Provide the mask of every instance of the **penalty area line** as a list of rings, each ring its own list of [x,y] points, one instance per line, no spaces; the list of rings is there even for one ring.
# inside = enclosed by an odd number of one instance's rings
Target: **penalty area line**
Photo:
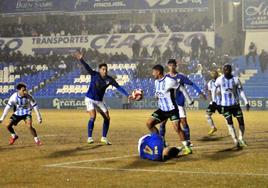
[[[115,157],[104,158],[96,159],[86,160],[76,161],[68,162],[60,163],[52,164],[44,165],[42,166],[49,167],[57,167],[67,165],[82,163],[91,162],[105,161],[110,160],[118,159],[127,158],[131,157],[138,156],[137,154],[133,155],[135,154],[131,155],[127,155]]]
[[[156,170],[150,169],[142,169],[136,168],[138,169],[124,168],[119,168],[101,167],[93,167],[75,166],[70,166],[58,165],[56,166],[45,166],[48,167],[64,168],[71,169],[87,169],[101,171],[109,171],[128,172],[142,172],[161,173],[168,173],[185,174],[189,174],[208,175],[220,175],[235,176],[233,175],[240,176],[268,176],[268,174],[262,173],[247,173],[229,172],[216,172],[198,171],[190,171],[172,170],[162,170],[154,169]]]

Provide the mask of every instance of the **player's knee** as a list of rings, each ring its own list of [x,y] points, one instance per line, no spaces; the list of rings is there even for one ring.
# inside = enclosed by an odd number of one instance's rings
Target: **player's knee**
[[[149,128],[147,129],[151,129],[153,126],[153,124],[151,120],[149,120],[146,122],[146,126]]]
[[[208,120],[211,119],[212,114],[208,112],[207,113],[205,116]]]

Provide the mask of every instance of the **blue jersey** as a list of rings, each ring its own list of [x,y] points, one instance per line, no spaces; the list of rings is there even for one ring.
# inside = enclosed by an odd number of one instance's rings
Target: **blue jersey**
[[[198,86],[194,83],[186,76],[182,74],[180,74],[178,73],[175,77],[171,77],[179,81],[181,85],[190,85],[196,90],[198,94],[201,94],[202,91],[201,90]],[[185,104],[185,98],[182,92],[178,89],[176,91],[176,101],[177,105],[182,106],[186,105]]]
[[[110,76],[101,77],[100,73],[96,71],[92,70],[92,69],[82,58],[80,61],[85,68],[91,76],[91,80],[89,86],[89,88],[86,94],[87,97],[93,100],[98,101],[102,101],[105,93],[106,89],[111,85],[117,88],[123,95],[128,96],[128,93],[121,87],[119,85],[114,79]]]
[[[150,160],[159,161],[163,160],[164,141],[162,137],[162,136],[159,135],[154,133],[153,134],[149,134],[144,136],[139,140],[138,147],[139,154],[141,158]]]

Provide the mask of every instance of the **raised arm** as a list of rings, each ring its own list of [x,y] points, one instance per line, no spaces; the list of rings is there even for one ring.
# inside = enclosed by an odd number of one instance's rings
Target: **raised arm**
[[[117,88],[118,91],[122,94],[127,97],[131,97],[130,96],[126,90],[117,83],[115,79],[112,79],[112,81],[111,85]]]
[[[77,51],[78,52],[75,52],[73,56],[78,60],[80,61],[80,62],[84,67],[90,75],[92,75],[96,73],[88,64],[84,61],[83,56],[81,53]]]
[[[196,84],[190,80],[187,76],[183,75],[180,75],[180,80],[181,84],[184,84],[192,86],[197,92],[199,96],[200,94],[205,100],[206,98],[206,96]]]

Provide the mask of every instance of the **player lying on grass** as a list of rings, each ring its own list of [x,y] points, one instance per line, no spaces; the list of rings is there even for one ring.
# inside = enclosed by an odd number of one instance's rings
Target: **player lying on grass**
[[[213,113],[217,112],[215,111],[217,110],[219,114],[222,114],[221,101],[220,90],[219,88],[215,89],[215,82],[218,77],[219,77],[218,72],[214,70],[215,71],[211,71],[210,76],[211,76],[211,80],[209,81],[207,85],[207,89],[208,97],[210,101],[210,103],[206,111],[206,116],[208,123],[210,126],[211,127],[209,132],[208,135],[213,135],[217,130],[217,129],[212,118]],[[213,103],[212,98],[212,92],[214,89],[216,90],[215,103]]]
[[[148,119],[147,124],[148,129],[152,132],[150,133],[155,133],[159,134],[159,132],[157,128],[156,127],[157,124],[165,121],[169,118],[171,120],[176,132],[178,133],[179,137],[183,144],[184,148],[184,154],[188,154],[192,153],[191,147],[189,146],[188,142],[185,138],[180,126],[179,125],[179,116],[178,107],[175,100],[176,90],[179,89],[182,91],[189,103],[192,103],[192,99],[191,99],[183,86],[175,79],[169,76],[168,75],[164,76],[164,67],[161,65],[156,65],[153,67],[152,74],[155,79],[155,95],[158,100],[158,105],[159,109],[155,111],[152,115],[152,117]]]
[[[104,120],[103,123],[103,130],[102,135],[101,142],[107,145],[111,145],[111,143],[108,139],[107,136],[109,128],[110,122],[110,118],[108,109],[103,100],[104,95],[107,88],[111,85],[117,88],[117,90],[130,99],[133,97],[129,95],[128,92],[123,89],[112,77],[108,75],[108,68],[107,64],[100,64],[98,68],[99,68],[99,72],[92,70],[92,69],[84,60],[82,55],[80,52],[76,52],[74,55],[75,58],[79,60],[84,67],[91,76],[91,80],[89,84],[89,88],[86,94],[85,101],[85,102],[88,114],[89,112],[90,118],[88,124],[88,141],[87,139],[88,144],[90,144],[94,143],[94,141],[92,137],[92,134],[96,117],[96,111],[98,111],[102,116]]]
[[[177,157],[180,151],[182,151],[178,148],[174,147],[165,147],[165,142],[162,136],[158,134],[154,133],[146,135],[139,139],[138,145],[138,149],[139,155],[142,159],[146,159],[156,161],[161,161],[166,160]]]
[[[41,124],[42,122],[41,114],[40,113],[36,102],[32,96],[27,92],[27,88],[26,84],[22,83],[19,83],[16,87],[17,91],[10,97],[8,102],[5,108],[2,116],[0,119],[0,123],[2,123],[11,108],[13,108],[14,112],[10,119],[9,124],[8,122],[7,128],[11,135],[9,142],[10,145],[14,144],[14,142],[18,139],[18,135],[16,134],[14,129],[13,126],[15,126],[22,120],[24,120],[26,124],[34,138],[35,143],[39,146],[42,145],[38,137],[35,129],[32,125],[32,109],[34,109],[36,113],[38,122]]]
[[[243,135],[244,137],[245,127],[244,120],[242,111],[240,106],[239,99],[239,94],[244,101],[244,102],[248,111],[250,107],[247,99],[243,90],[242,84],[241,83],[238,77],[232,75],[232,69],[231,65],[226,64],[223,68],[223,75],[217,78],[215,82],[215,87],[212,92],[212,95],[213,105],[217,105],[216,104],[217,99],[216,98],[217,88],[219,88],[221,93],[221,100],[222,112],[227,122],[229,132],[234,142],[237,147],[246,147],[247,145],[244,140]],[[234,128],[232,116],[236,117],[238,121],[239,125],[239,136],[237,137],[235,128]]]
[[[180,118],[179,121],[179,125],[182,124],[182,130],[184,134],[185,138],[188,142],[190,145],[190,130],[189,126],[187,122],[185,104],[185,97],[182,92],[178,89],[176,91],[176,105],[177,103]],[[188,85],[192,86],[197,92],[199,96],[200,94],[205,100],[206,98],[206,96],[205,95],[197,85],[187,78],[188,77],[184,75],[177,72],[176,67],[177,69],[177,63],[175,59],[170,59],[168,62],[168,66],[169,72],[168,71],[167,75],[177,80],[182,85]],[[166,122],[168,121],[164,121],[160,126],[160,136],[161,134],[164,138],[165,136],[165,130]]]

